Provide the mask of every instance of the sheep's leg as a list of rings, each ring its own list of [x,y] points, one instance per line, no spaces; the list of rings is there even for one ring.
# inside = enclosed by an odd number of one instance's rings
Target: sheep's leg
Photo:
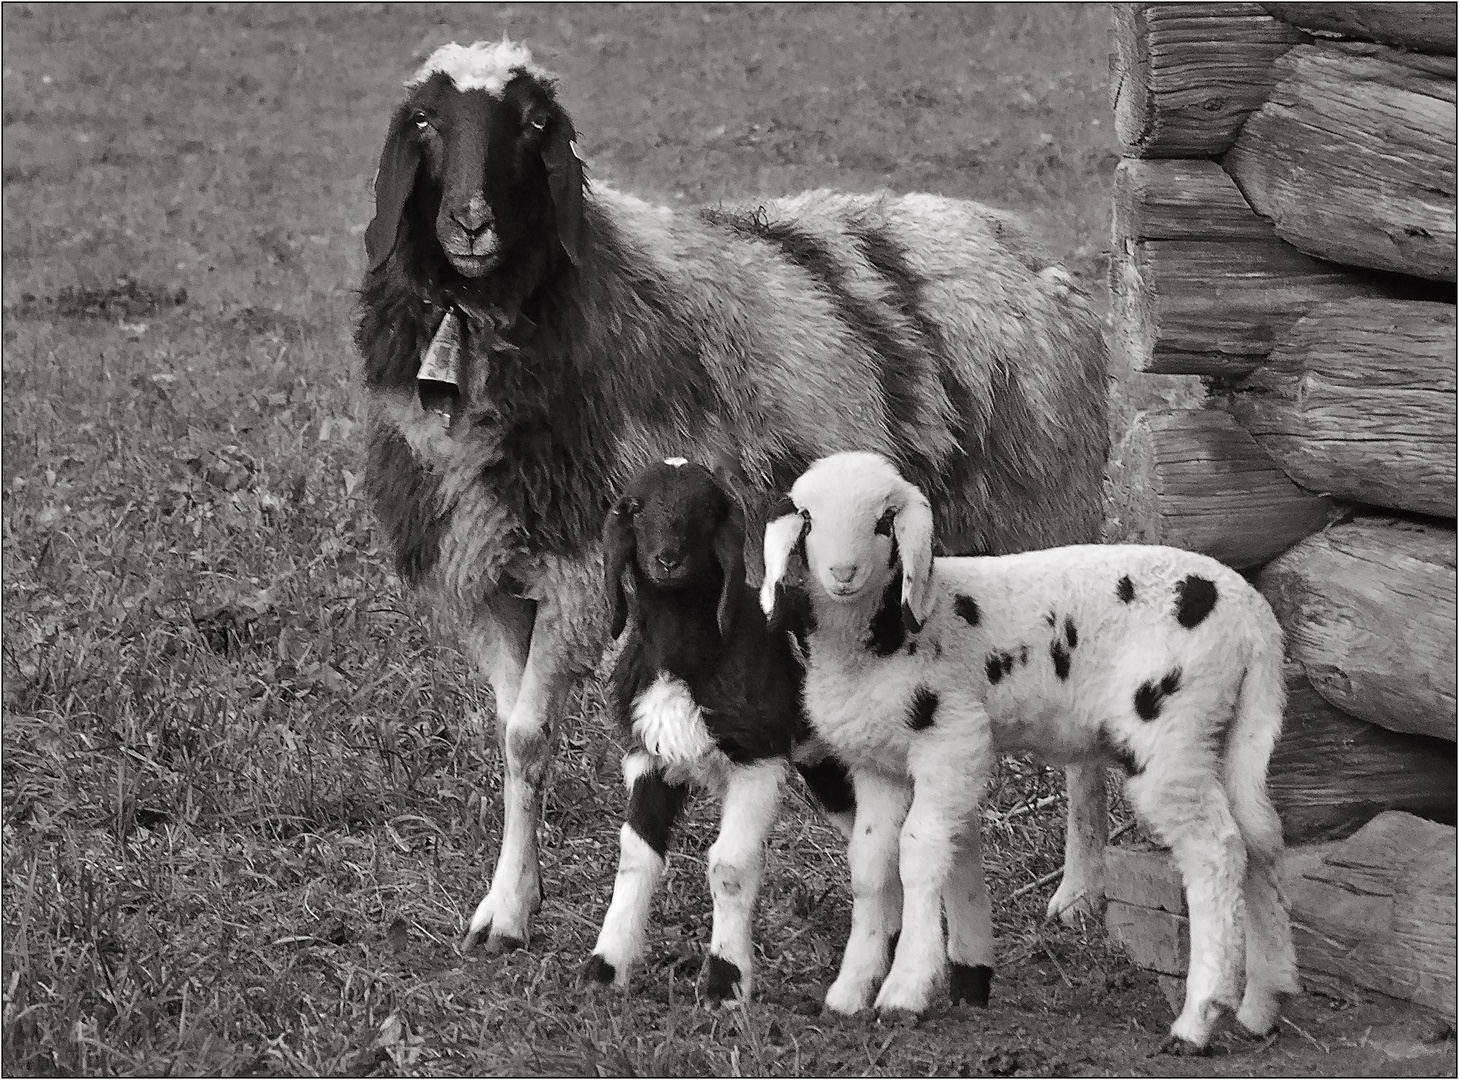
[[[947,954],[942,921],[942,898],[951,881],[959,836],[976,831],[981,791],[991,764],[991,743],[982,706],[971,707],[964,718],[957,706],[945,697],[927,736],[915,740],[908,753],[908,766],[913,782],[913,799],[900,833],[900,874],[904,896],[901,934],[892,968],[876,999],[877,1011],[925,1012],[943,978]],[[937,730],[946,724],[950,737]]]
[[[1244,909],[1242,886],[1246,871],[1245,847],[1222,786],[1216,776],[1214,762],[1191,759],[1200,752],[1183,745],[1176,749],[1186,758],[1182,762],[1174,751],[1147,765],[1144,772],[1127,780],[1126,790],[1134,806],[1169,848],[1183,876],[1189,913],[1190,957],[1184,1006],[1171,1028],[1164,1050],[1204,1049],[1223,1010],[1237,1010],[1240,998],[1244,961]],[[1172,725],[1181,723],[1180,717],[1165,721]]]
[[[879,981],[885,976],[900,925],[902,899],[897,867],[898,839],[911,794],[908,785],[900,779],[865,771],[852,774],[855,797],[855,822],[847,848],[853,899],[851,930],[838,976],[826,995],[825,1004],[828,1011],[850,1015],[868,1006]]]
[[[775,758],[736,768],[730,772],[723,801],[720,831],[708,854],[708,879],[714,902],[714,922],[710,950],[704,965],[704,997],[711,1003],[748,999],[752,981],[754,912],[764,868],[765,844],[777,815],[785,769],[783,759]]]
[[[983,873],[980,827],[976,819],[969,822],[962,835],[943,897],[947,924],[947,954],[950,965],[950,996],[954,1005],[964,1001],[976,1006],[987,1007],[995,956],[995,940],[991,917],[991,904]]]
[[[489,728],[504,733],[505,723],[517,699],[528,656],[536,607],[534,602],[499,593],[493,595],[474,613],[462,635],[462,645],[478,672],[493,688],[495,723],[489,724],[478,714],[472,714],[473,726],[478,737],[483,739]],[[478,805],[479,825],[485,832],[488,822],[489,802],[483,797]]]
[[[549,719],[561,704],[572,681],[571,669],[565,661],[562,638],[553,620],[538,615],[534,628],[519,692],[504,727],[499,729],[506,767],[503,787],[504,819],[502,844],[490,889],[474,913],[463,945],[468,948],[486,933],[486,950],[493,953],[524,947],[529,938],[530,916],[541,906],[541,892],[537,834],[541,788],[550,758]]]
[[[686,787],[667,783],[648,755],[640,751],[624,756],[624,776],[630,790],[628,818],[620,830],[620,858],[612,898],[596,944],[584,972],[585,979],[627,988],[632,968],[642,956],[646,925],[655,892],[663,874],[668,841],[673,824],[687,796]]]
[[[1066,766],[1067,806],[1066,837],[1063,878],[1048,904],[1047,917],[1073,925],[1083,916],[1097,915],[1104,905],[1104,849],[1108,835],[1108,819],[1106,770],[1102,762],[1082,762]]]

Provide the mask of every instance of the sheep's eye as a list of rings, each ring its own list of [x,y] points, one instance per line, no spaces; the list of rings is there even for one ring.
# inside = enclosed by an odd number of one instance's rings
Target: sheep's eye
[[[415,110],[411,115],[410,119],[413,125],[419,130],[423,131],[427,129],[431,126],[430,118],[427,113],[421,110]]]
[[[895,510],[889,507],[875,523],[874,534],[882,536],[890,536],[892,533],[892,526],[895,516]]]

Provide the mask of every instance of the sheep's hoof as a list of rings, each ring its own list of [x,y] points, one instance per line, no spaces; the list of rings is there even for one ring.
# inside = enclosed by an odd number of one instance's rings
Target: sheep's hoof
[[[879,1015],[884,1016],[890,1013],[905,1012],[919,1015],[925,1013],[930,1005],[932,987],[909,985],[890,977],[876,997],[875,1007]]]
[[[593,954],[586,963],[583,969],[581,978],[584,983],[595,983],[603,985],[608,985],[614,983],[617,977],[617,969],[600,954]]]
[[[852,986],[843,986],[838,979],[827,993],[825,998],[824,1011],[830,1014],[851,1017],[869,1008],[871,1001],[871,987],[859,988]]]
[[[740,968],[732,962],[716,955],[711,954],[706,957],[703,969],[703,983],[702,996],[706,1003],[713,1005],[728,1003],[732,1004],[738,999],[742,976]]]
[[[1157,1051],[1160,1055],[1202,1057],[1210,1055],[1209,1046],[1199,1046],[1175,1034],[1170,1034],[1161,1043]]]

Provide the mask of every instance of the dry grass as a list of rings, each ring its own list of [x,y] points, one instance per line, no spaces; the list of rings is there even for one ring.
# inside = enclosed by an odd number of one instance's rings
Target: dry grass
[[[820,1021],[815,1004],[838,958],[850,911],[840,846],[797,795],[777,830],[760,921],[759,1005],[717,1014],[693,1009],[693,981],[708,933],[703,864],[713,819],[698,806],[673,852],[647,973],[626,1000],[575,985],[611,889],[621,800],[617,746],[590,684],[563,725],[542,835],[548,894],[531,951],[494,961],[460,956],[453,946],[486,884],[499,830],[496,751],[469,718],[490,706],[450,644],[433,641],[394,576],[360,489],[362,411],[349,332],[377,140],[415,54],[449,37],[491,37],[508,27],[559,72],[595,175],[635,190],[698,201],[811,186],[930,188],[1021,209],[1089,287],[1099,288],[1113,150],[1104,101],[1104,11],[1092,8],[501,8],[469,13],[418,8],[6,8],[4,14],[3,717],[3,1067],[11,1074],[494,1072],[768,1073],[1059,1070],[1082,1060],[1029,1034],[1017,1009],[1095,1013],[1115,994],[1142,990],[1096,939],[1038,925],[1049,887],[997,905],[1008,987],[1018,986],[970,1044],[955,1013],[931,1019],[921,1034]],[[1008,761],[986,819],[989,877],[1002,899],[1058,866],[1062,784],[1050,770]]]

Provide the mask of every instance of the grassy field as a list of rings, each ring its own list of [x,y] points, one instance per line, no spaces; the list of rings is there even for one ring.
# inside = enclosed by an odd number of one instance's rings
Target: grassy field
[[[1101,937],[1039,925],[1050,887],[1030,887],[1060,862],[1061,781],[1049,769],[1008,761],[984,821],[1002,952],[994,1009],[938,1013],[914,1029],[821,1020],[817,1007],[846,933],[850,907],[840,846],[796,794],[776,833],[758,931],[764,952],[756,1004],[716,1014],[694,1008],[693,982],[708,934],[703,865],[713,817],[699,806],[673,852],[646,971],[626,999],[576,985],[611,889],[622,800],[618,746],[589,684],[563,725],[542,837],[548,893],[530,950],[493,960],[460,955],[454,946],[488,878],[499,830],[497,751],[467,718],[491,704],[449,642],[434,640],[395,577],[361,490],[363,414],[350,335],[374,158],[401,80],[434,44],[512,33],[558,73],[593,176],[674,203],[821,186],[938,190],[1020,210],[1085,285],[1100,290],[1114,144],[1105,101],[1105,10],[1095,7],[380,7],[4,7],[3,474],[3,1067],[7,1073],[866,1073],[1167,1072],[1171,1063],[1144,1060],[1170,1018],[1153,981],[1108,952]],[[1323,1071],[1315,1051],[1291,1034],[1263,1057],[1223,1058],[1225,1071]]]

